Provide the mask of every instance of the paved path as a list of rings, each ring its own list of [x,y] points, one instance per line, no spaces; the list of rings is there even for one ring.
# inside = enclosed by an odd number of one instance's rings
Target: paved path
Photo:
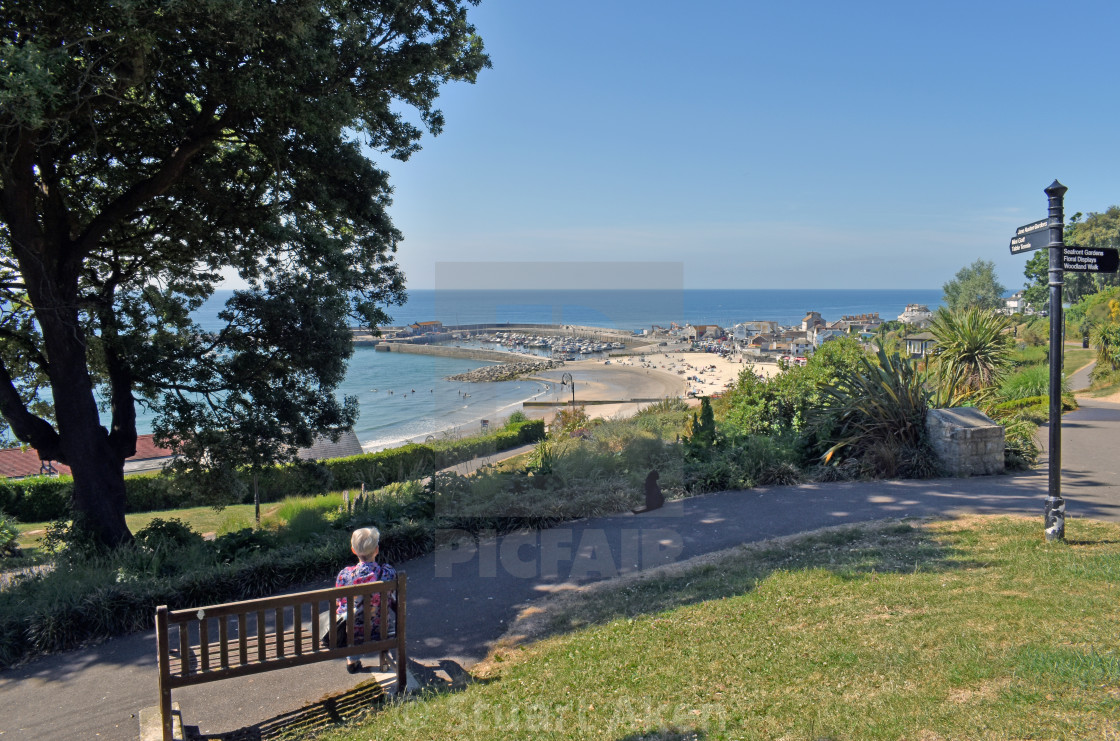
[[[1011,476],[863,483],[817,484],[721,493],[672,503],[659,512],[584,520],[543,532],[488,540],[475,547],[445,550],[401,565],[409,574],[409,632],[411,657],[430,665],[448,658],[466,666],[482,658],[510,621],[536,598],[571,584],[688,558],[747,542],[838,524],[909,515],[960,513],[1019,513],[1038,517],[1041,538],[1043,500],[1047,491],[1046,462],[1035,471]],[[1,739],[136,739],[139,708],[156,704],[153,636],[142,634],[116,639],[88,649],[46,657],[0,675],[0,735]],[[359,681],[333,662],[175,691],[189,725],[199,725],[204,734],[228,731],[274,719],[325,694],[349,689]],[[1077,517],[1120,521],[1120,405],[1083,399],[1083,407],[1063,419],[1063,494],[1067,500],[1067,536],[1076,539]]]

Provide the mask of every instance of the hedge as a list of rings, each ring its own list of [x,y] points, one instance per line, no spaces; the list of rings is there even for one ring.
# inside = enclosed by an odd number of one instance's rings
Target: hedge
[[[258,487],[262,502],[278,501],[287,497],[311,495],[344,488],[377,488],[393,482],[424,477],[438,470],[481,456],[491,454],[543,439],[545,432],[543,420],[529,420],[513,424],[489,434],[427,444],[410,444],[373,453],[323,461],[301,462],[272,467],[258,477]],[[23,522],[38,522],[68,518],[72,479],[68,476],[0,480],[0,510]],[[126,511],[130,513],[175,509],[203,504],[175,487],[173,479],[156,473],[125,477]],[[246,485],[246,501],[252,491]]]

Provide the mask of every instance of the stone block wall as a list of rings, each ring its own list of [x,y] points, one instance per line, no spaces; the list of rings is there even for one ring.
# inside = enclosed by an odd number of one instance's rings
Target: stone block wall
[[[998,474],[1004,472],[1004,431],[1002,427],[975,408],[961,407],[956,408],[928,410],[926,418],[926,426],[930,442],[945,472],[951,476],[965,476]]]

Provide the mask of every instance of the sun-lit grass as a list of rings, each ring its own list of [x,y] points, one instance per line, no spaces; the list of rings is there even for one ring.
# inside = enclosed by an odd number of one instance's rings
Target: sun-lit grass
[[[590,588],[543,605],[543,612],[512,627],[508,643],[478,669],[479,681],[458,692],[433,692],[412,702],[387,705],[360,724],[335,731],[330,739],[800,739],[1120,739],[1120,655],[1115,636],[1120,613],[1120,526],[1077,520],[1067,525],[1068,544],[1045,544],[1039,518],[972,518],[943,522],[890,523],[827,532],[761,547],[743,548],[702,563]]]

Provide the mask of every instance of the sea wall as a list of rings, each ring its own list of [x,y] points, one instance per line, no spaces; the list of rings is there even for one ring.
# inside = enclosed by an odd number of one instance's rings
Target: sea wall
[[[464,348],[441,345],[434,345],[388,342],[381,342],[376,346],[378,350],[383,351],[441,356],[510,363],[528,360],[538,361],[545,360],[539,356],[473,348]]]

